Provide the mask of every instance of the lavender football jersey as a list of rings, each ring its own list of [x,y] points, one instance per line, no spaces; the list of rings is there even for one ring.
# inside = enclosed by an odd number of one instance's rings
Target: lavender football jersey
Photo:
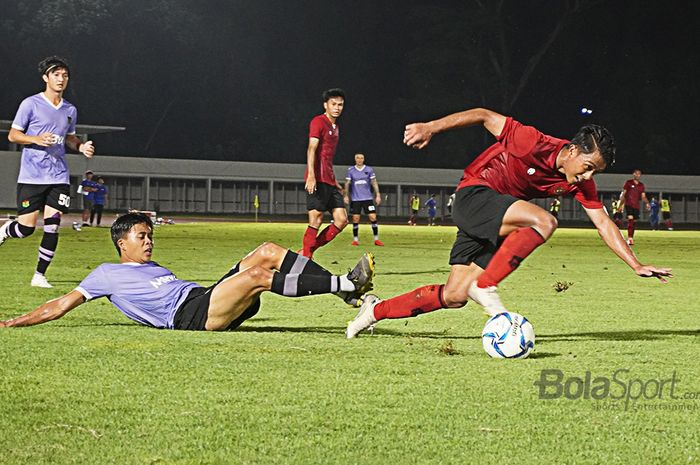
[[[366,165],[360,170],[355,166],[351,166],[348,170],[346,177],[351,183],[351,201],[361,201],[372,200],[373,198],[371,187],[371,180],[376,178],[375,174],[372,168]]]
[[[44,147],[37,145],[25,145],[22,152],[20,171],[17,182],[25,184],[69,184],[69,173],[65,155],[65,137],[76,133],[77,112],[76,108],[64,99],[55,107],[45,96],[43,92],[24,99],[21,103],[11,127],[28,135],[35,136],[48,132],[54,134],[55,142],[52,146]]]
[[[129,318],[141,324],[158,328],[172,329],[175,313],[190,291],[196,287],[201,287],[196,283],[180,280],[169,270],[152,261],[144,264],[132,263],[126,263],[114,264],[108,263],[100,265],[83,280],[76,289],[88,300],[94,299],[105,296],[123,313]]]

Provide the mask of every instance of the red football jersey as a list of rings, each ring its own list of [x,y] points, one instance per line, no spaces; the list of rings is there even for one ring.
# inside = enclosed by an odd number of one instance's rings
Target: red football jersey
[[[564,195],[573,195],[585,208],[596,209],[604,207],[599,199],[595,182],[591,179],[570,185],[564,176],[556,169],[556,160],[560,151],[569,141],[548,136],[530,126],[525,126],[508,116],[501,134],[496,138],[497,142],[482,153],[466,168],[457,189],[475,185],[485,185],[502,194],[508,194],[520,199],[526,200]]]
[[[309,138],[315,138],[320,139],[316,151],[314,170],[316,181],[335,186],[336,182],[333,167],[333,160],[339,139],[339,128],[337,124],[333,125],[326,115],[322,114],[313,118],[310,124]],[[308,166],[304,179],[306,180],[308,173]]]
[[[623,190],[625,190],[625,195],[624,197],[625,205],[629,207],[639,209],[640,207],[640,202],[642,195],[645,191],[645,185],[641,182],[637,182],[635,183],[634,179],[629,179],[624,185]]]

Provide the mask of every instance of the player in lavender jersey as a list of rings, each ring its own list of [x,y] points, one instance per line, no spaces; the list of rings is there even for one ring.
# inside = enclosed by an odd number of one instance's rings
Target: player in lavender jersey
[[[76,136],[77,109],[62,97],[68,84],[70,71],[64,59],[50,56],[39,63],[39,70],[45,83],[45,90],[22,101],[12,124],[8,138],[11,143],[23,145],[20,170],[18,178],[17,193],[18,216],[16,220],[7,222],[0,227],[0,245],[10,238],[26,238],[35,232],[39,212],[43,209],[44,232],[39,249],[39,258],[36,271],[31,281],[31,286],[47,288],[52,287],[44,275],[54,256],[58,243],[59,227],[62,215],[67,212],[70,204],[69,174],[65,156],[66,147],[91,158],[95,152],[91,140],[84,143]]]
[[[364,293],[371,289],[375,263],[371,255],[365,254],[352,271],[345,275],[334,275],[309,259],[270,242],[264,243],[245,257],[215,284],[207,289],[195,283],[179,279],[168,269],[151,260],[154,244],[152,223],[149,217],[140,213],[129,213],[118,218],[111,227],[112,240],[120,256],[120,263],[106,263],[97,267],[72,291],[58,298],[49,301],[23,316],[0,322],[0,327],[29,326],[57,319],[87,301],[106,296],[124,315],[140,324],[157,328],[188,330],[232,330],[257,313],[260,306],[259,295],[265,291],[291,297],[331,293],[356,306]]]
[[[355,165],[349,168],[346,177],[344,202],[350,206],[350,213],[352,214],[353,230],[353,241],[350,245],[359,246],[359,223],[361,215],[363,211],[367,214],[371,224],[374,236],[374,244],[378,246],[385,245],[379,240],[376,208],[381,202],[381,195],[374,171],[370,166],[365,165],[365,155],[358,152],[355,156]]]

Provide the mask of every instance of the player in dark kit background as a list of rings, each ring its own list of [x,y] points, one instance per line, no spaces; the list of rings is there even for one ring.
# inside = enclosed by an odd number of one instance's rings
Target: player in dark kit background
[[[528,199],[573,195],[583,206],[605,244],[641,277],[656,277],[665,283],[672,270],[640,264],[600,202],[593,176],[614,162],[615,146],[611,134],[603,127],[592,125],[583,126],[571,141],[548,136],[511,118],[486,109],[478,108],[450,115],[434,121],[407,125],[404,134],[404,144],[419,149],[426,147],[434,134],[456,128],[481,125],[496,137],[497,142],[482,153],[466,168],[457,189],[452,215],[459,230],[450,255],[451,271],[446,283],[423,286],[405,294],[383,301],[373,295],[367,295],[356,318],[348,325],[346,336],[350,338],[382,319],[411,317],[442,308],[456,308],[464,306],[470,299],[481,305],[490,316],[506,311],[497,292],[497,285],[517,268],[521,262],[552,235],[557,226],[557,220],[544,209],[527,201]]]
[[[307,193],[307,205],[309,224],[303,236],[303,246],[299,254],[311,258],[317,249],[329,242],[345,228],[348,222],[341,186],[336,180],[333,168],[333,159],[335,155],[340,133],[337,121],[343,111],[345,99],[344,90],[335,88],[324,91],[322,96],[323,100],[324,113],[313,118],[310,124],[307,154],[307,167],[305,175],[305,189]],[[332,223],[319,233],[319,229],[323,220],[323,214],[326,210],[332,214]]]
[[[621,192],[619,202],[620,200],[619,208],[624,207],[627,218],[627,231],[628,235],[627,242],[630,245],[634,245],[634,235],[636,223],[640,216],[640,200],[643,200],[646,206],[649,211],[650,205],[645,192],[645,186],[640,180],[642,173],[640,169],[635,169],[632,174],[633,178],[626,181]]]

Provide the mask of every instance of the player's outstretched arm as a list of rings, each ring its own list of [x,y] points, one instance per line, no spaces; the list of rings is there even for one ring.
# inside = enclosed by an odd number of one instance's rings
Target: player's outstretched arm
[[[433,135],[446,131],[457,128],[479,125],[483,125],[487,130],[495,136],[500,135],[504,126],[506,121],[506,117],[500,114],[490,110],[482,108],[476,108],[452,114],[436,120],[425,123],[413,123],[406,126],[403,143],[414,148],[421,149],[428,145]]]
[[[642,277],[657,277],[661,282],[666,283],[668,278],[672,277],[671,268],[661,268],[650,265],[644,265],[639,262],[632,251],[623,238],[618,228],[606,213],[604,209],[584,209],[597,229],[600,236],[607,246],[626,263],[634,270],[636,274]]]
[[[29,326],[36,325],[60,318],[73,309],[85,302],[85,298],[79,291],[75,290],[63,296],[49,301],[34,310],[24,315],[11,319],[0,322],[0,327]]]

